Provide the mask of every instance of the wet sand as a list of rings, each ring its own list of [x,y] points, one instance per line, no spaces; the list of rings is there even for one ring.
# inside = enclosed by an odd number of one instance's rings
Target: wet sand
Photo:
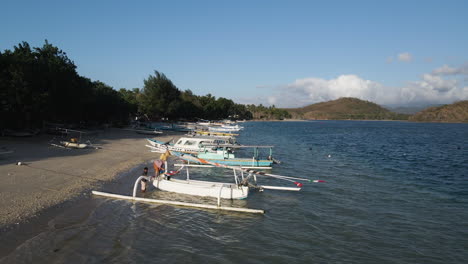
[[[68,149],[51,146],[49,142],[54,136],[46,134],[28,138],[16,138],[0,137],[0,145],[15,152],[0,156],[0,226],[2,228],[24,222],[47,209],[87,193],[92,188],[113,180],[120,173],[158,156],[158,153],[152,153],[145,147],[147,135],[141,135],[131,131],[111,128],[84,135],[83,138],[103,148],[97,149]],[[180,133],[172,134],[165,134],[156,138],[164,141],[181,135]],[[21,166],[15,165],[21,161]]]

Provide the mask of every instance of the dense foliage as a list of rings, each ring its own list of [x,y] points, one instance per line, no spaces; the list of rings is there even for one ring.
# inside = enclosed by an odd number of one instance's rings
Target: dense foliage
[[[136,89],[130,90],[121,89],[120,92],[125,100],[132,106],[132,109],[138,110],[134,112],[145,116],[152,120],[167,118],[170,120],[183,119],[189,120],[200,119],[208,119],[212,120],[229,118],[232,119],[251,119],[252,115],[244,105],[234,103],[232,100],[221,97],[217,98],[209,94],[205,96],[199,96],[195,95],[189,90],[181,91],[162,73],[155,71],[154,75],[150,75],[144,82],[144,86],[142,90]]]
[[[94,82],[77,74],[75,65],[64,52],[47,42],[40,48],[31,48],[28,43],[24,42],[14,47],[14,51],[6,50],[0,53],[0,107],[1,128],[28,128],[39,127],[46,121],[73,123],[88,123],[110,121],[126,118],[127,114],[130,109],[129,104],[122,98],[118,92],[101,82]]]
[[[156,71],[145,80],[143,88],[123,89],[116,91],[111,87],[99,81],[93,81],[78,74],[74,62],[68,58],[66,53],[46,41],[44,45],[38,48],[31,48],[27,42],[20,43],[11,50],[0,51],[0,116],[1,120],[0,129],[35,128],[42,127],[45,122],[53,122],[88,125],[93,124],[101,124],[106,122],[117,123],[127,122],[132,115],[143,115],[152,120],[166,118],[170,120],[203,118],[204,119],[251,119],[252,115],[244,105],[237,104],[227,98],[216,98],[212,95],[200,96],[195,95],[189,90],[181,91],[163,74]]]
[[[253,105],[247,105],[247,109],[251,112],[253,113],[253,118],[259,120],[281,120],[289,118],[291,118],[291,114],[286,110],[282,109],[279,109],[274,106],[266,107],[261,104],[258,106],[251,104]]]

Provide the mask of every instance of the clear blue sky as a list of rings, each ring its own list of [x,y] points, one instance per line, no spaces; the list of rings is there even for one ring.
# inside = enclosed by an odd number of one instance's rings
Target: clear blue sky
[[[413,102],[439,102],[467,99],[468,59],[468,1],[223,1],[9,1],[2,1],[0,21],[0,50],[11,49],[23,40],[34,46],[42,46],[45,39],[65,51],[77,66],[79,74],[108,84],[117,89],[143,87],[143,80],[156,70],[164,73],[182,90],[191,89],[195,94],[227,97],[241,103],[274,103],[280,106],[297,106],[348,95],[383,103],[396,103],[413,95]],[[446,71],[440,70],[445,65]],[[433,73],[439,69],[440,74]]]

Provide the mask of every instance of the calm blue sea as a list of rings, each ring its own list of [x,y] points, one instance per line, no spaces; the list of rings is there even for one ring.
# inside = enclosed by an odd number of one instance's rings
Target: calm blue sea
[[[450,124],[354,121],[312,121],[308,122],[247,122],[237,141],[243,144],[256,144],[275,145],[274,156],[283,163],[273,168],[270,173],[324,180],[326,183],[307,183],[301,192],[264,191],[252,193],[246,201],[224,201],[225,205],[264,209],[268,212],[264,215],[228,213],[151,204],[135,204],[125,201],[94,197],[88,198],[49,221],[47,230],[23,243],[16,251],[4,258],[3,262],[28,263],[312,263],[467,263],[468,257],[468,124]],[[131,183],[147,163],[126,173],[114,184],[102,186],[102,190],[130,192]],[[191,172],[193,177],[231,181],[230,171],[195,169]],[[152,190],[145,197],[215,203],[214,199],[188,197]],[[288,182],[259,178],[264,183],[294,187]]]

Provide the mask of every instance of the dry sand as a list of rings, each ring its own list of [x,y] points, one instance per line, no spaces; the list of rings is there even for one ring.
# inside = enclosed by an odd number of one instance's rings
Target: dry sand
[[[63,202],[77,196],[95,186],[114,179],[118,173],[124,171],[149,160],[156,158],[158,154],[149,152],[145,145],[147,136],[138,134],[132,131],[117,129],[107,129],[91,134],[86,134],[82,139],[90,139],[92,143],[101,146],[101,149],[67,149],[50,146],[49,141],[55,136],[49,135],[44,135],[28,138],[16,138],[0,137],[0,146],[14,151],[13,153],[0,155],[0,227],[21,222],[35,215],[40,211]],[[164,141],[181,135],[180,133],[169,135],[165,134],[157,138]],[[23,162],[21,166],[15,165],[18,161]]]

